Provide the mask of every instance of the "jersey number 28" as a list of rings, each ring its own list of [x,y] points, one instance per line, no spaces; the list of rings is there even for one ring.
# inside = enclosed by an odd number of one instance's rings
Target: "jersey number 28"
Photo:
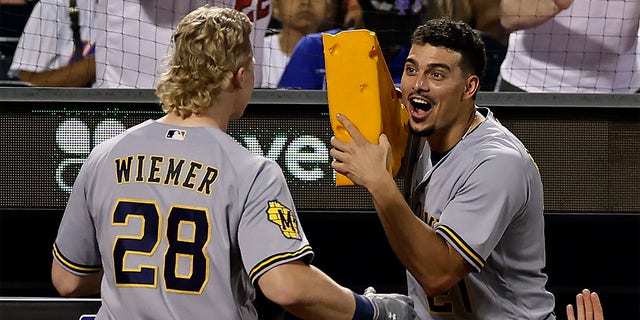
[[[164,253],[163,275],[164,284],[166,291],[200,295],[208,279],[209,260],[204,250],[209,241],[210,228],[207,211],[203,208],[172,206],[167,216],[166,236],[167,248]],[[127,259],[136,256],[150,256],[154,255],[161,241],[162,217],[156,202],[121,198],[116,205],[112,219],[113,225],[128,226],[132,217],[141,219],[141,229],[139,235],[120,235],[115,238],[113,249],[115,280],[118,286],[155,288],[157,284],[159,266],[151,265],[138,265],[134,267],[128,266]],[[182,259],[187,259],[190,271],[179,270],[178,262]],[[191,231],[184,235],[182,229],[187,229]]]

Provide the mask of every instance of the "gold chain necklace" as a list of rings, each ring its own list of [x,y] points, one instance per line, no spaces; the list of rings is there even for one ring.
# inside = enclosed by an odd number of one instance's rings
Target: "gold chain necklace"
[[[467,136],[475,127],[473,126],[477,118],[478,112],[476,111],[474,111],[474,114],[468,127],[468,128],[465,133],[460,140],[462,140],[466,138]]]

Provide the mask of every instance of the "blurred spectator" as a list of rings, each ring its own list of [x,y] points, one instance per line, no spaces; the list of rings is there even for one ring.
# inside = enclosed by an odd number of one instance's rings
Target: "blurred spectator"
[[[640,1],[636,0],[612,1],[596,0],[503,0],[501,22],[508,31],[513,31],[510,35],[507,54],[501,67],[500,78],[497,87],[498,91],[554,92],[575,93],[634,93],[640,88],[640,55],[638,43],[640,16]]]
[[[272,0],[273,13],[273,17],[279,21],[281,26],[279,33],[271,35],[265,37],[264,42],[263,75],[261,88],[276,88],[283,72],[294,48],[298,41],[305,35],[316,32],[321,31],[319,28],[328,21],[333,14],[333,5],[332,0]]]
[[[425,3],[435,1],[417,0],[360,0],[359,3],[362,8],[364,26],[370,30],[375,31],[386,58],[393,57],[400,52],[402,48],[410,46],[411,40],[411,36],[416,27],[424,23],[429,14]],[[402,69],[404,66],[404,58],[402,64]]]
[[[501,0],[443,0],[439,2],[439,7],[429,7],[430,12],[428,16],[433,17],[443,15],[466,22],[480,34],[485,44],[486,56],[487,60],[485,73],[481,82],[480,91],[493,91],[500,72],[500,67],[504,59],[506,54],[509,36],[509,32],[501,25],[500,14]]]
[[[29,83],[35,86],[62,87],[78,87],[89,86],[95,81],[95,67],[94,52],[89,29],[93,0],[78,1],[76,9],[77,18],[72,21],[71,17],[70,2],[65,0],[40,0],[34,7],[28,19],[16,49],[8,74],[9,78],[16,78],[23,82]],[[75,35],[72,29],[76,28]]]
[[[288,63],[281,77],[278,88],[293,89],[302,89],[313,90],[326,89],[325,67],[322,38],[322,33],[336,34],[343,29],[332,29],[321,33],[313,33],[303,37],[295,47]]]
[[[33,8],[34,3],[26,0],[0,0],[0,86],[8,85],[13,79],[9,78],[8,74],[8,70],[20,36],[23,30],[29,15]]]
[[[100,0],[96,6],[92,27],[96,35],[96,87],[103,88],[154,88],[158,76],[163,70],[164,59],[168,55],[172,31],[180,20],[189,12],[205,4],[216,6],[232,7],[247,14],[255,26],[250,38],[254,47],[255,71],[255,82],[258,87],[261,83],[264,35],[271,18],[271,5],[269,0],[193,0],[185,1],[163,0],[146,1],[140,0]]]
[[[404,64],[410,48],[410,38],[414,29],[424,21],[426,8],[423,0],[388,1],[368,0],[360,0],[359,4],[362,14],[362,19],[366,28],[375,32],[394,83],[399,84],[404,68]],[[326,89],[326,85],[322,39],[321,33],[315,33],[303,37],[296,46],[278,86],[280,88],[303,89]],[[345,29],[340,28],[327,31],[325,33],[335,34]],[[359,10],[351,4],[350,10]],[[345,18],[350,14],[345,14]]]
[[[360,5],[358,0],[345,0],[343,4],[343,9],[345,13],[344,15],[343,24],[345,28],[364,28],[364,25],[362,8]]]

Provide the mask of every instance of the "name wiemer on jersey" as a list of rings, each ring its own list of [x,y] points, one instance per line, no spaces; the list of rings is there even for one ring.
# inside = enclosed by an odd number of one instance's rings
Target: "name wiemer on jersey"
[[[179,159],[157,155],[138,154],[114,159],[114,167],[117,184],[138,183],[160,184],[172,186],[179,186],[190,190],[194,190],[207,196],[210,196],[212,192],[212,185],[216,182],[219,172],[218,168],[207,166],[201,163],[191,160]]]

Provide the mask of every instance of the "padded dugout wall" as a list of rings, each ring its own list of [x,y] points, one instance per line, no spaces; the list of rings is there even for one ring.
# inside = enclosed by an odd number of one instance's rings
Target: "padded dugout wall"
[[[640,207],[640,95],[493,93],[479,92],[477,105],[490,107],[496,117],[519,138],[529,150],[539,166],[545,190],[545,207],[547,212],[639,213]],[[162,113],[151,90],[14,88],[0,88],[0,122],[3,132],[0,136],[0,207],[63,207],[76,174],[91,148],[101,141],[147,119],[160,117]],[[237,141],[253,151],[274,159],[282,166],[299,210],[373,210],[373,205],[365,190],[358,187],[334,187],[335,174],[330,166],[331,160],[328,154],[331,134],[325,91],[302,91],[256,90],[254,97],[243,118],[230,123],[229,132]]]

